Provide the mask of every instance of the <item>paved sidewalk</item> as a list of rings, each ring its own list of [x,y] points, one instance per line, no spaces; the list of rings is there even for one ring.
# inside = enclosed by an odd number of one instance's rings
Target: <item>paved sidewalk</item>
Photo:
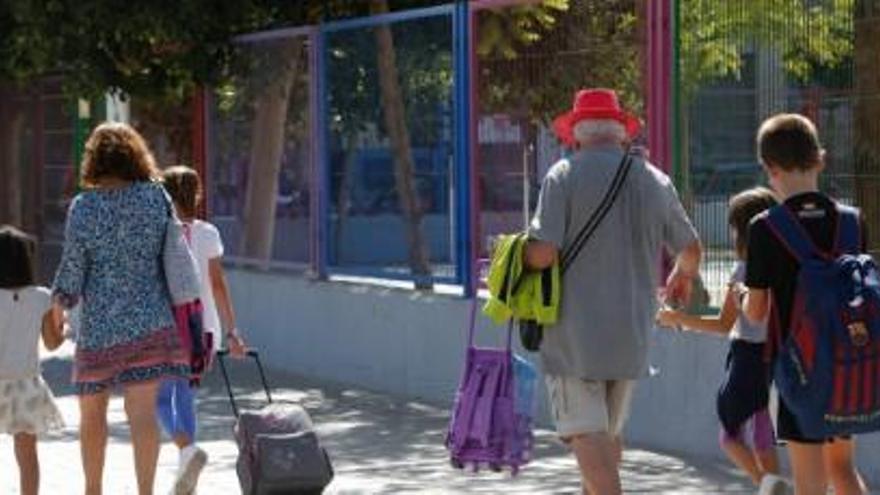
[[[442,442],[447,421],[446,411],[439,408],[355,389],[270,372],[276,401],[301,403],[309,410],[333,459],[337,476],[328,493],[336,494],[389,493],[488,493],[554,494],[577,493],[579,485],[574,461],[546,430],[539,432],[534,462],[517,478],[492,473],[468,474],[450,468]],[[753,493],[746,480],[733,474],[726,466],[688,460],[638,449],[628,449],[624,457],[624,488],[627,493],[683,493],[716,494]],[[51,434],[41,442],[42,494],[81,494],[82,481],[77,440],[77,404],[66,385],[70,367],[69,349],[44,361],[44,374],[56,393],[68,426],[63,431]],[[200,392],[199,410],[201,446],[209,452],[210,461],[202,477],[199,493],[203,495],[240,494],[234,469],[236,449],[231,439],[232,416],[219,372],[214,372]],[[121,399],[112,399],[110,409],[110,439],[105,476],[105,495],[136,494],[131,454]],[[252,363],[232,363],[231,372],[237,382],[243,407],[259,407],[262,397]],[[10,436],[0,436],[0,494],[18,494],[17,480]],[[177,459],[175,449],[166,442],[160,454],[156,494],[167,494],[172,482]]]

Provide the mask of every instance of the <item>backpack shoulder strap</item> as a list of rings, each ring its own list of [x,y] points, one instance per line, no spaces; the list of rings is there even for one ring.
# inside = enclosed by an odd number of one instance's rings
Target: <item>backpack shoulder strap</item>
[[[857,253],[861,251],[862,246],[860,216],[859,210],[856,208],[837,203],[837,220],[835,246],[835,254],[852,253]]]
[[[801,263],[805,260],[818,256],[824,257],[821,252],[817,249],[805,230],[793,213],[786,205],[782,204],[771,208],[766,219],[767,224],[773,234],[797,261]]]
[[[575,260],[586,243],[596,230],[615,202],[622,188],[632,166],[633,158],[630,148],[625,150],[614,176],[599,204],[577,234],[571,244],[561,255],[559,264],[561,275],[565,273],[570,265]]]

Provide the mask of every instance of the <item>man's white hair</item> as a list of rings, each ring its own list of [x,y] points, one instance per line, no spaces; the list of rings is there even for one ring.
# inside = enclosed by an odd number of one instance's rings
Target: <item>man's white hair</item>
[[[596,143],[606,143],[611,142],[619,144],[624,142],[627,138],[626,127],[616,120],[610,119],[588,119],[578,122],[573,129],[573,135],[578,144],[585,145]]]

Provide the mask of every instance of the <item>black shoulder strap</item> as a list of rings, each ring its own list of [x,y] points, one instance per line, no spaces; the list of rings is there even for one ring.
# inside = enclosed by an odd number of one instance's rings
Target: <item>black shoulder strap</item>
[[[560,270],[563,275],[598,227],[613,205],[617,198],[627,177],[632,165],[633,158],[630,152],[626,150],[619,166],[602,200],[593,212],[568,248],[562,254],[560,261]]]

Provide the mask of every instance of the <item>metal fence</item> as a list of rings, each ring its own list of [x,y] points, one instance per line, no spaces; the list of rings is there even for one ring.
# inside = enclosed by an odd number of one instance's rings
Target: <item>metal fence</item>
[[[77,127],[77,109],[62,92],[61,78],[46,77],[27,87],[6,85],[0,85],[0,170],[3,178],[0,182],[0,223],[12,223],[40,239],[39,257],[40,263],[39,275],[42,282],[49,280],[60,257],[67,204],[76,189],[75,142],[82,131]]]
[[[420,286],[440,282],[469,285],[470,241],[467,160],[467,83],[466,79],[468,4],[459,3],[325,23],[317,26],[256,33],[241,37],[234,76],[228,86],[214,89],[208,107],[208,193],[211,217],[222,229],[233,260],[267,266],[302,268],[322,276],[351,275],[415,281]]]
[[[546,123],[569,105],[574,90],[587,85],[617,87],[625,103],[647,119],[646,139],[653,161],[673,175],[708,249],[703,276],[717,304],[733,261],[726,216],[731,194],[764,181],[755,153],[754,134],[763,118],[780,111],[800,112],[816,121],[828,152],[823,188],[843,201],[859,203],[877,223],[880,143],[880,87],[875,47],[880,43],[877,2],[849,0],[673,0],[568,1],[486,0],[450,4],[242,37],[244,63],[236,87],[220,88],[211,105],[211,208],[238,257],[308,266],[321,275],[343,274],[469,285],[473,258],[485,256],[492,236],[521,228],[531,212],[542,175],[561,153]],[[283,124],[284,133],[270,133],[259,117],[262,100],[283,97],[287,114],[270,117]]]
[[[599,0],[548,2],[528,0],[486,0],[463,2],[324,23],[317,26],[251,34],[239,38],[240,60],[228,87],[215,88],[208,106],[208,192],[211,216],[224,233],[232,258],[265,265],[304,267],[322,276],[353,275],[414,281],[418,285],[449,283],[471,288],[473,259],[485,256],[490,237],[521,228],[535,202],[541,176],[561,154],[547,123],[570,104],[574,91],[586,85],[617,87],[630,107],[643,112],[647,102],[649,2],[624,0],[611,7]],[[655,63],[654,78],[666,69]]]
[[[295,29],[242,37],[239,41],[240,51],[230,84],[214,92],[209,107],[209,195],[211,216],[222,232],[231,259],[259,260],[263,263],[288,266],[306,267],[314,256],[313,183],[314,126],[312,84],[314,35],[310,29]]]
[[[708,250],[704,275],[713,294],[713,302],[718,303],[735,256],[731,248],[727,218],[727,202],[732,194],[765,181],[756,156],[755,134],[762,120],[781,111],[805,114],[817,124],[827,155],[821,188],[846,203],[857,203],[866,210],[872,229],[876,232],[880,171],[877,167],[880,108],[880,84],[876,76],[880,67],[877,55],[880,7],[875,2],[847,0],[785,1],[767,0],[680,0],[676,5],[677,35],[676,120],[676,178]]]
[[[548,125],[555,116],[570,107],[574,92],[585,87],[608,87],[617,89],[625,106],[643,116],[647,99],[646,30],[648,22],[646,2],[631,0],[622,1],[580,0],[557,6],[550,2],[477,9],[473,12],[473,114],[476,129],[474,157],[478,253],[487,257],[492,236],[523,229],[533,211],[544,174],[562,155],[563,151]]]
[[[492,236],[522,228],[534,205],[542,175],[561,153],[547,123],[570,105],[573,91],[582,86],[614,86],[647,123],[646,141],[652,160],[673,175],[708,249],[704,275],[717,303],[733,259],[726,219],[729,195],[764,181],[754,152],[754,133],[763,118],[780,111],[797,111],[816,121],[828,153],[823,189],[865,209],[870,231],[880,231],[880,60],[880,7],[875,0],[553,0],[482,0],[461,2],[242,36],[230,84],[210,90],[204,118],[207,129],[206,190],[211,218],[221,227],[232,260],[309,270],[321,276],[352,275],[398,279],[422,283],[444,282],[469,287],[473,260],[486,255]],[[25,224],[34,223],[48,243],[56,242],[75,171],[68,101],[45,90],[25,122],[19,163],[35,161],[39,172],[20,190],[40,193],[21,195]]]
[[[454,150],[455,146],[453,8],[441,7],[397,15],[332,23],[322,27],[322,51],[323,75],[321,85],[326,146],[323,154],[327,184],[325,261],[330,272],[363,274],[388,278],[428,278],[438,281],[456,282],[456,232],[454,189],[455,171]]]
[[[521,228],[531,212],[543,172],[561,153],[546,123],[569,106],[574,89],[584,86],[612,86],[621,91],[625,103],[645,117],[651,160],[672,173],[708,249],[704,276],[717,304],[733,259],[726,219],[729,195],[764,181],[755,153],[754,134],[762,119],[781,110],[803,113],[816,121],[828,155],[821,187],[834,196],[862,207],[871,232],[880,232],[880,9],[877,0],[483,0],[442,5],[242,36],[231,84],[210,90],[204,116],[208,144],[195,143],[202,124],[193,120],[191,133],[179,124],[177,133],[192,140],[192,153],[172,139],[160,146],[201,163],[200,149],[207,148],[206,189],[211,217],[222,229],[231,259],[309,270],[321,276],[362,275],[427,283],[446,282],[470,288],[473,259],[486,255],[491,236]],[[4,194],[0,215],[42,235],[46,252],[58,249],[66,204],[75,190],[77,109],[61,92],[57,78],[30,89],[1,92],[7,134],[21,136],[0,151],[12,193]],[[876,253],[880,235],[868,236]]]

